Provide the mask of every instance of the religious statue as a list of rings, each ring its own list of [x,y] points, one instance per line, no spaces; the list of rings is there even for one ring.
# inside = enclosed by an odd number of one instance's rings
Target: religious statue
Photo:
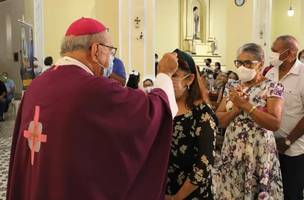
[[[193,13],[194,25],[194,32],[193,39],[200,39],[199,32],[200,34],[200,19],[199,10],[197,6],[196,5],[193,9]]]

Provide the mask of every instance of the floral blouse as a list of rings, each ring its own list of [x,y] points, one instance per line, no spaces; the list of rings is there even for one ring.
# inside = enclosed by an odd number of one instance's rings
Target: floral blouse
[[[212,180],[211,172],[213,167],[215,143],[216,127],[217,120],[213,111],[207,104],[200,104],[187,113],[176,117],[174,119],[173,139],[171,149],[168,172],[167,187],[167,194],[172,195],[176,194],[182,186],[185,181],[189,179],[191,183],[199,187],[187,197],[186,200],[195,199],[213,199],[213,196],[211,192]]]

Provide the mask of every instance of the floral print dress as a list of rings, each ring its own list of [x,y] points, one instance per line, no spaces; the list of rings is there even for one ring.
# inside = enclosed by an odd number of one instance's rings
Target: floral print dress
[[[211,191],[212,179],[211,173],[212,171],[214,156],[216,125],[217,121],[213,110],[206,104],[200,104],[192,109],[191,111],[183,115],[178,116],[174,118],[174,122],[173,137],[168,170],[167,187],[167,195],[175,195],[179,190],[187,179],[193,184],[199,186],[196,190],[189,195],[185,200],[212,200],[213,196]]]
[[[259,126],[253,120],[247,113],[243,112],[228,124],[226,131],[222,149],[220,162],[216,174],[216,199],[223,200],[254,200],[258,199],[277,200],[283,199],[283,194],[282,181],[279,161],[273,132]],[[251,87],[245,91],[249,96],[249,100],[251,104],[257,106],[258,109],[266,111],[267,97],[275,97],[282,98],[283,92],[283,88],[282,84],[274,82],[270,80],[264,80],[261,84]],[[228,98],[229,94],[228,88],[240,85],[239,81],[228,82],[226,87],[224,96]],[[233,105],[231,101],[227,98],[226,110],[229,111]]]

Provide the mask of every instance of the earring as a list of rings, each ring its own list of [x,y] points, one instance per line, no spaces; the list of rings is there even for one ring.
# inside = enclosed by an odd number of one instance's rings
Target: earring
[[[187,85],[187,89],[190,90],[190,85]]]

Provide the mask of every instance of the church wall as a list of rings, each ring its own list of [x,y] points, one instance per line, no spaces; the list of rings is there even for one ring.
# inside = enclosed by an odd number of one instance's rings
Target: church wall
[[[226,47],[226,64],[228,70],[235,70],[233,62],[236,58],[238,48],[244,44],[250,42],[254,42],[253,39],[253,1],[248,1],[241,7],[235,6],[234,1],[227,1],[227,13],[226,18],[227,22],[226,33],[226,42],[227,40]]]
[[[60,49],[60,45],[66,30],[71,23],[75,20],[83,16],[86,17],[96,17],[95,0],[76,0],[78,1],[70,0],[64,0],[66,1],[58,0],[46,0],[44,3],[44,29],[45,37],[44,35],[45,47],[45,56],[52,56],[55,60],[59,58]]]
[[[155,0],[119,0],[118,7],[119,12],[118,23],[118,55],[123,61],[125,65],[126,71],[128,74],[133,70],[140,72],[141,76],[141,81],[148,77],[153,79],[154,75],[154,60],[155,38]]]
[[[104,0],[95,0],[95,6],[96,18],[98,19],[106,25],[109,29],[109,31],[113,41],[113,45],[116,47],[118,47],[119,39],[119,28],[118,24],[119,16],[119,1],[117,0],[110,0],[112,1]]]
[[[287,11],[289,7],[289,1],[283,0],[273,0],[273,4],[272,25],[272,41],[274,41],[277,36],[282,35],[289,34],[294,36],[299,40],[302,50],[304,47],[304,28],[303,24],[304,14],[304,1],[302,0],[294,0],[292,1],[292,5],[295,10],[295,15],[291,17],[287,16]]]
[[[180,46],[180,1],[174,0],[156,0],[156,51],[160,57],[166,52],[170,52]]]
[[[226,50],[227,46],[227,34],[226,30],[228,25],[227,24],[227,1],[219,0],[212,0],[211,3],[210,10],[210,32],[211,36],[215,38],[217,46],[216,54],[217,53],[222,56],[221,60],[221,64],[223,65],[227,65],[227,54]]]
[[[58,0],[48,0],[44,2],[45,46],[45,56],[52,55],[56,61],[59,57],[60,44],[66,30],[70,23],[76,19],[83,16],[90,17],[95,17],[105,24],[109,29],[113,41],[113,45],[118,48],[117,56],[123,60],[128,73],[133,69],[134,69],[150,77],[154,74],[154,50],[155,43],[153,39],[154,35],[153,31],[155,22],[153,17],[155,9],[153,7],[153,0],[115,0],[111,1],[103,0],[79,0],[75,5],[75,1],[69,0],[62,2]],[[134,20],[138,15],[141,20],[141,24],[139,29],[134,28]],[[144,39],[138,40],[140,32],[144,32]],[[148,12],[144,13],[144,9]],[[61,6],[57,7],[59,3]]]

